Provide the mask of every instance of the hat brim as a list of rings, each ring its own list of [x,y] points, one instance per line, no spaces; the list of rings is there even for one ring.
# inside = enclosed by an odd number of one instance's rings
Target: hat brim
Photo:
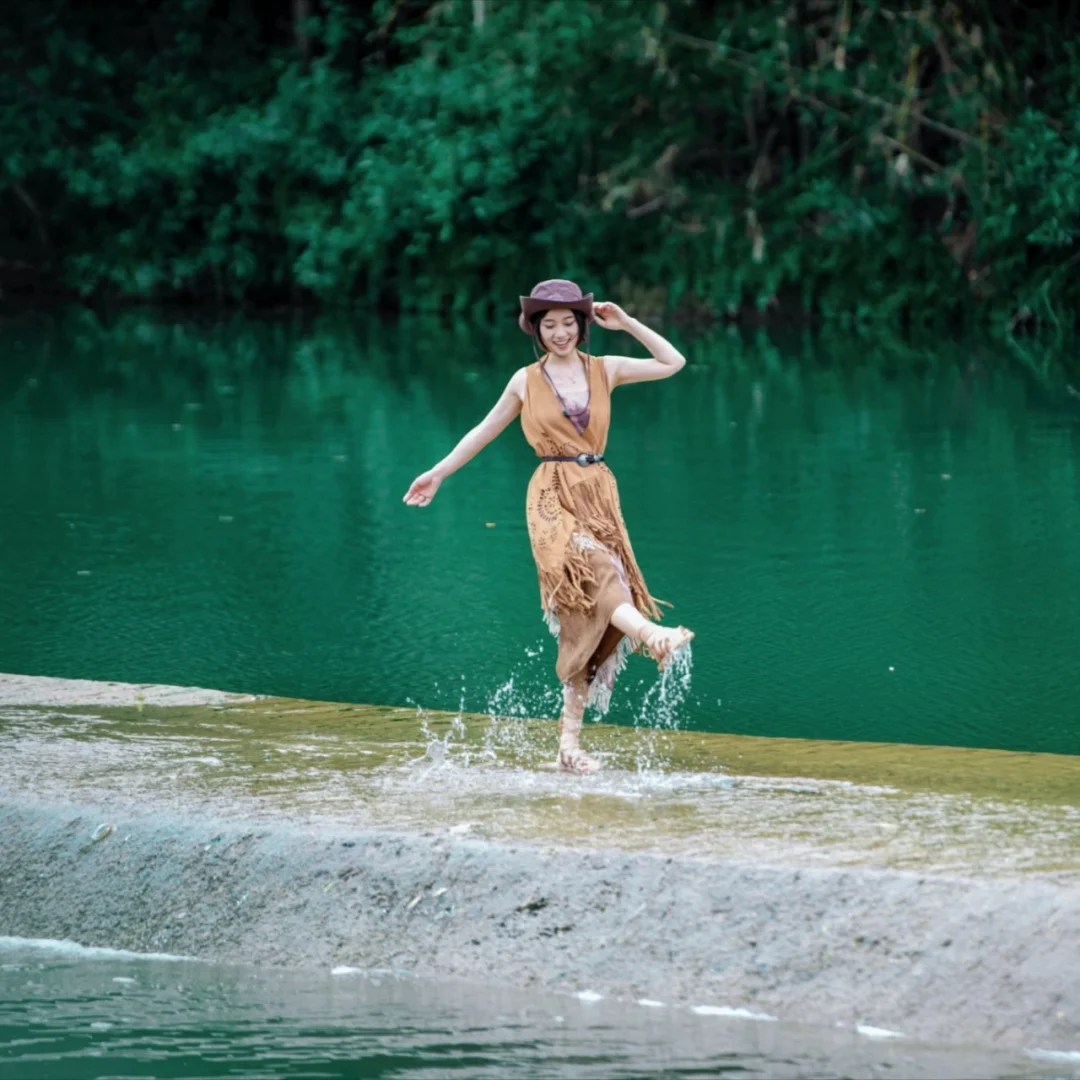
[[[529,319],[537,312],[550,310],[565,309],[582,312],[588,321],[593,321],[593,300],[594,294],[590,292],[578,300],[552,300],[523,296],[519,297],[522,310],[518,320],[520,329],[531,335],[533,331]]]

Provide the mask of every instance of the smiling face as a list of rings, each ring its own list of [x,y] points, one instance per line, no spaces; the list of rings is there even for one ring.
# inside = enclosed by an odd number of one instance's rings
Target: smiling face
[[[567,309],[551,309],[543,314],[538,327],[542,345],[545,351],[563,359],[572,355],[578,343],[580,336],[578,321],[574,311]]]

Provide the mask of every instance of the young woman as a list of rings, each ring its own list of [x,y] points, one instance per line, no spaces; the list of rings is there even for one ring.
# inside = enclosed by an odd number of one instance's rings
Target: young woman
[[[571,281],[555,279],[539,283],[521,302],[520,327],[543,345],[540,360],[516,372],[487,418],[465,435],[447,457],[414,480],[403,500],[410,506],[428,506],[445,478],[462,467],[521,414],[523,433],[541,459],[528,487],[526,511],[531,544],[538,571],[543,614],[558,639],[557,674],[563,685],[563,706],[559,729],[558,768],[584,775],[597,770],[600,763],[581,749],[580,736],[586,704],[606,710],[615,678],[629,651],[644,650],[662,667],[695,636],[683,627],[668,628],[657,625],[660,613],[636,563],[621,512],[615,478],[604,462],[612,388],[623,384],[667,378],[683,368],[686,360],[669,342],[610,302],[594,302]],[[627,331],[651,353],[649,360],[619,356],[593,357],[587,351],[588,325],[593,319],[606,329]]]

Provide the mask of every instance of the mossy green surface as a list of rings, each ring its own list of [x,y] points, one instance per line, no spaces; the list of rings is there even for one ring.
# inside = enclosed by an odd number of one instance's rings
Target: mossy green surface
[[[1080,871],[1080,757],[971,749],[763,738],[587,725],[587,744],[601,755],[607,768],[596,777],[578,778],[554,770],[554,724],[343,704],[267,699],[218,707],[52,708],[8,707],[0,711],[0,747],[9,763],[5,787],[39,795],[50,792],[187,808],[210,803],[225,814],[427,830],[554,846],[615,848],[798,865],[861,865],[992,876],[1032,873],[1072,876]]]

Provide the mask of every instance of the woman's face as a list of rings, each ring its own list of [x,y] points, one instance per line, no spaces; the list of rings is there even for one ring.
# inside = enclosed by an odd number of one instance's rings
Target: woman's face
[[[551,309],[544,314],[539,323],[541,342],[546,351],[562,359],[572,355],[578,343],[579,333],[577,321],[573,311],[566,309]]]

